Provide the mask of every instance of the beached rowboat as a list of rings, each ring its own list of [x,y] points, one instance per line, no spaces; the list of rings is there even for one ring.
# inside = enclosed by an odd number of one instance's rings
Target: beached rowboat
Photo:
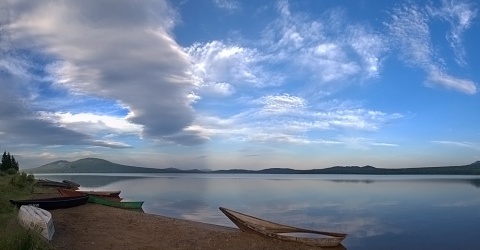
[[[78,189],[78,187],[74,185],[69,184],[69,183],[53,181],[49,180],[45,180],[39,179],[40,180],[36,180],[36,185],[40,186],[49,187],[53,187],[71,189]]]
[[[280,224],[268,221],[258,218],[221,207],[219,209],[236,225],[243,231],[245,232],[258,234],[265,237],[269,237],[282,240],[300,242],[311,246],[328,247],[334,247],[340,245],[341,242],[348,234],[312,230],[294,227]],[[300,237],[294,236],[294,234],[309,235],[313,237]],[[329,236],[327,237],[318,237],[320,236]]]
[[[69,180],[64,180],[61,182],[69,185],[73,187],[79,188],[80,186],[81,185],[77,183]]]
[[[81,196],[86,194],[91,195],[90,193],[81,192],[77,190],[73,190],[67,189],[57,188],[57,191],[64,197],[70,197]],[[118,195],[116,196],[101,196],[102,198],[113,201],[117,201],[118,202],[122,200],[123,199],[118,196]]]
[[[55,230],[52,219],[51,213],[43,209],[31,206],[22,205],[19,210],[18,217],[21,225],[28,229],[30,229],[38,233],[42,236],[48,240],[51,240],[54,234]]]
[[[81,195],[83,196],[69,197],[59,197],[39,199],[16,200],[10,200],[10,202],[20,208],[23,205],[29,205],[41,208],[47,210],[51,210],[56,209],[73,207],[86,204],[89,197],[88,195]]]
[[[76,191],[85,194],[98,196],[107,197],[119,197],[119,193],[120,195],[121,191],[90,191],[82,190],[78,190]]]
[[[103,205],[110,206],[119,208],[134,209],[140,209],[142,206],[144,202],[145,201],[127,202],[118,202],[105,199],[104,198],[93,195],[89,195],[88,203],[89,202]]]

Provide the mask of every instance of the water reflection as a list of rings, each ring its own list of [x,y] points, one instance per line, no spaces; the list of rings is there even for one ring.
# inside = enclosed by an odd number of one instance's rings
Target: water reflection
[[[68,179],[81,184],[83,188],[92,188],[108,190],[122,190],[122,196],[128,200],[145,200],[144,208],[145,212],[226,226],[235,227],[217,208],[221,206],[283,224],[326,231],[338,231],[350,234],[344,241],[344,245],[350,249],[475,249],[480,243],[477,233],[480,229],[480,198],[478,194],[480,179],[475,177],[455,176],[354,176],[268,175],[214,175],[204,174],[171,175],[125,176],[54,176],[47,179],[58,180]]]

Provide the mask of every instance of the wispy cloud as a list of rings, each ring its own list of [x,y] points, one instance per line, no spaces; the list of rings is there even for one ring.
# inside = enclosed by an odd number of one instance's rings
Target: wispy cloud
[[[427,9],[411,3],[400,6],[394,9],[391,16],[391,21],[386,24],[393,38],[392,42],[399,47],[399,51],[402,59],[410,65],[422,68],[427,74],[427,84],[431,86],[439,85],[444,87],[453,89],[468,94],[475,94],[477,90],[476,84],[472,81],[455,77],[448,74],[441,63],[441,59],[436,53],[431,42],[431,37],[429,25],[430,19]],[[465,22],[468,24],[471,17],[469,16]],[[468,29],[468,25],[463,27]],[[460,40],[455,41],[460,42]]]
[[[477,15],[478,11],[473,5],[465,2],[454,0],[453,1],[441,0],[441,7],[431,6],[427,6],[427,9],[432,17],[438,17],[449,22],[450,26],[450,31],[447,33],[446,38],[450,44],[456,56],[456,60],[458,64],[462,65],[466,65],[465,57],[466,57],[465,49],[464,49],[462,37],[464,32],[468,29]]]
[[[307,100],[301,97],[288,94],[279,94],[275,95],[267,95],[250,102],[252,107],[228,117],[224,118],[207,114],[199,115],[195,123],[207,134],[212,137],[222,137],[237,141],[251,141],[296,144],[322,144],[327,145],[346,144],[347,140],[334,137],[317,137],[306,134],[317,131],[336,131],[341,132],[345,130],[350,131],[375,131],[380,129],[386,124],[403,117],[403,115],[397,113],[389,114],[383,112],[352,107],[348,108],[348,105],[339,105],[335,107],[326,104],[322,109],[309,105]],[[394,145],[382,142],[368,141],[369,146],[376,146]]]
[[[239,1],[235,0],[213,0],[213,3],[219,8],[224,9],[228,11],[233,11],[237,10],[241,8],[241,5]]]
[[[468,148],[480,151],[480,144],[478,143],[469,142],[465,141],[460,142],[458,141],[431,141],[434,143],[453,146],[459,147]]]
[[[258,50],[254,48],[244,47],[240,45],[228,45],[221,41],[212,41],[204,44],[198,43],[193,45],[185,49],[190,57],[192,65],[190,73],[195,80],[200,91],[218,93],[225,95],[231,94],[235,88],[244,86],[249,87],[261,87],[265,86],[278,85],[278,77],[271,75],[264,70],[262,64],[265,60],[265,56],[261,54]]]
[[[264,30],[264,44],[268,47],[273,59],[278,63],[283,64],[288,63],[292,69],[302,69],[300,73],[313,75],[313,80],[323,83],[328,83],[342,81],[348,81],[352,78],[360,79],[374,78],[378,76],[381,69],[382,58],[388,50],[386,39],[381,34],[374,31],[368,26],[357,24],[348,24],[346,14],[340,9],[327,10],[321,19],[312,20],[304,15],[291,12],[288,1],[279,1],[277,7],[280,17]]]

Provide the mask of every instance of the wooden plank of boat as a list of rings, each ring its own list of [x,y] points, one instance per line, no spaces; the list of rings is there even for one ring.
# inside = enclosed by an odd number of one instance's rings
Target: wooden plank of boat
[[[127,202],[118,202],[105,199],[103,197],[99,197],[94,195],[89,195],[89,199],[88,200],[89,202],[103,205],[115,207],[119,208],[134,209],[140,209],[142,206],[144,202],[145,201]]]
[[[31,229],[39,234],[48,240],[51,240],[54,234],[55,230],[52,218],[51,213],[43,209],[36,207],[32,206],[22,205],[19,210],[18,217],[21,225],[28,229]]]
[[[221,207],[219,209],[236,225],[243,231],[245,232],[258,234],[265,237],[269,237],[289,241],[297,241],[311,246],[328,247],[334,247],[339,245],[348,234],[340,233],[312,230],[289,226],[268,221],[258,218]],[[298,237],[287,234],[299,234],[297,233],[310,234],[316,237]],[[319,235],[329,236],[327,237],[319,237]]]
[[[10,200],[10,202],[20,208],[23,205],[29,205],[41,208],[47,210],[59,209],[64,208],[68,208],[82,205],[86,204],[89,197],[88,195],[81,195],[83,196],[69,197],[59,197],[39,199],[16,200]]]
[[[85,195],[85,193],[74,190],[69,189],[57,188],[57,191],[64,197],[72,197],[81,196]],[[117,197],[119,196],[114,197],[108,196],[106,196],[102,198],[104,198],[108,200],[115,201],[120,201],[124,198]]]

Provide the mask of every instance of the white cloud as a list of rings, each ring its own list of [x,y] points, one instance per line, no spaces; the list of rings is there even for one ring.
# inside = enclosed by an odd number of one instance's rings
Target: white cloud
[[[240,86],[245,85],[253,87],[260,87],[279,84],[275,81],[276,77],[268,75],[263,69],[261,64],[264,60],[264,56],[255,49],[233,45],[229,45],[225,44],[221,41],[212,41],[204,44],[197,43],[185,49],[186,53],[190,56],[192,65],[191,74],[196,80],[199,87],[209,86],[214,85],[219,83],[228,84],[232,86]]]
[[[456,56],[456,60],[458,64],[462,65],[466,65],[465,59],[466,55],[462,39],[463,33],[469,28],[477,14],[478,10],[473,7],[472,5],[465,2],[457,1],[452,1],[442,0],[440,9],[430,5],[427,9],[432,16],[441,18],[449,22],[451,27],[450,31],[447,33],[446,37],[450,44]]]
[[[53,113],[39,112],[41,118],[48,120],[61,126],[79,132],[86,134],[106,133],[125,134],[132,134],[140,136],[142,132],[142,126],[129,122],[126,117],[119,117],[104,115],[100,115],[89,113],[80,113],[76,114],[59,112]]]
[[[414,4],[409,6],[404,6],[394,9],[393,13],[391,17],[391,22],[386,24],[392,35],[392,42],[399,46],[399,50],[404,61],[413,66],[417,66],[425,70],[428,76],[428,85],[438,85],[453,89],[468,94],[475,94],[477,91],[477,86],[473,81],[457,78],[446,73],[441,63],[441,59],[435,52],[431,43],[431,36],[429,26],[430,20],[426,10]],[[466,29],[468,26],[464,26]]]
[[[251,102],[252,107],[248,109],[227,117],[221,117],[205,114],[199,114],[195,123],[206,134],[212,138],[221,138],[236,141],[246,141],[267,142],[289,144],[320,144],[329,145],[346,144],[344,139],[339,140],[330,133],[320,133],[316,135],[310,133],[336,131],[334,134],[348,133],[354,131],[360,132],[375,131],[380,129],[386,124],[403,117],[402,115],[397,113],[389,114],[378,111],[359,108],[348,108],[349,105],[333,104],[326,104],[323,108],[311,107],[303,97],[287,94],[267,95]],[[368,141],[369,146],[392,146],[396,144],[384,142]]]
[[[261,102],[264,104],[263,110],[270,112],[280,113],[287,112],[298,112],[303,110],[306,106],[306,100],[300,97],[294,96],[287,94],[280,95],[270,95],[263,97]]]
[[[46,69],[55,84],[70,91],[117,101],[130,110],[129,122],[142,126],[144,136],[183,144],[180,140],[187,139],[187,135],[181,138],[168,136],[183,131],[194,119],[191,94],[195,84],[187,73],[189,66],[188,56],[170,35],[176,18],[165,0],[142,1],[138,3],[125,0],[116,1],[114,5],[107,5],[102,1],[26,1],[18,0],[0,4],[0,9],[6,9],[10,11],[7,28],[11,38],[10,50],[22,49],[35,51],[53,61]]]
[[[224,9],[229,11],[233,11],[241,8],[241,6],[239,2],[235,0],[213,0],[213,3],[219,8]]]
[[[279,1],[278,6],[279,18],[265,29],[263,43],[267,47],[272,61],[281,64],[286,64],[293,72],[300,69],[300,73],[311,75],[314,80],[320,83],[326,83],[351,81],[352,78],[363,79],[378,77],[381,67],[382,58],[388,49],[386,39],[374,32],[369,27],[359,24],[353,25],[347,24],[345,14],[340,10],[334,10],[326,11],[321,19],[311,20],[304,15],[291,13],[288,1]]]
[[[427,79],[427,84],[429,85],[436,84],[441,85],[448,88],[454,89],[461,92],[468,94],[474,94],[477,92],[477,88],[475,83],[473,81],[465,79],[461,79],[453,77],[442,72],[438,69],[434,67],[429,73],[429,75]]]
[[[446,145],[456,146],[459,147],[468,148],[480,151],[480,144],[478,143],[469,142],[463,141],[464,142],[452,141],[431,141],[434,143]]]

